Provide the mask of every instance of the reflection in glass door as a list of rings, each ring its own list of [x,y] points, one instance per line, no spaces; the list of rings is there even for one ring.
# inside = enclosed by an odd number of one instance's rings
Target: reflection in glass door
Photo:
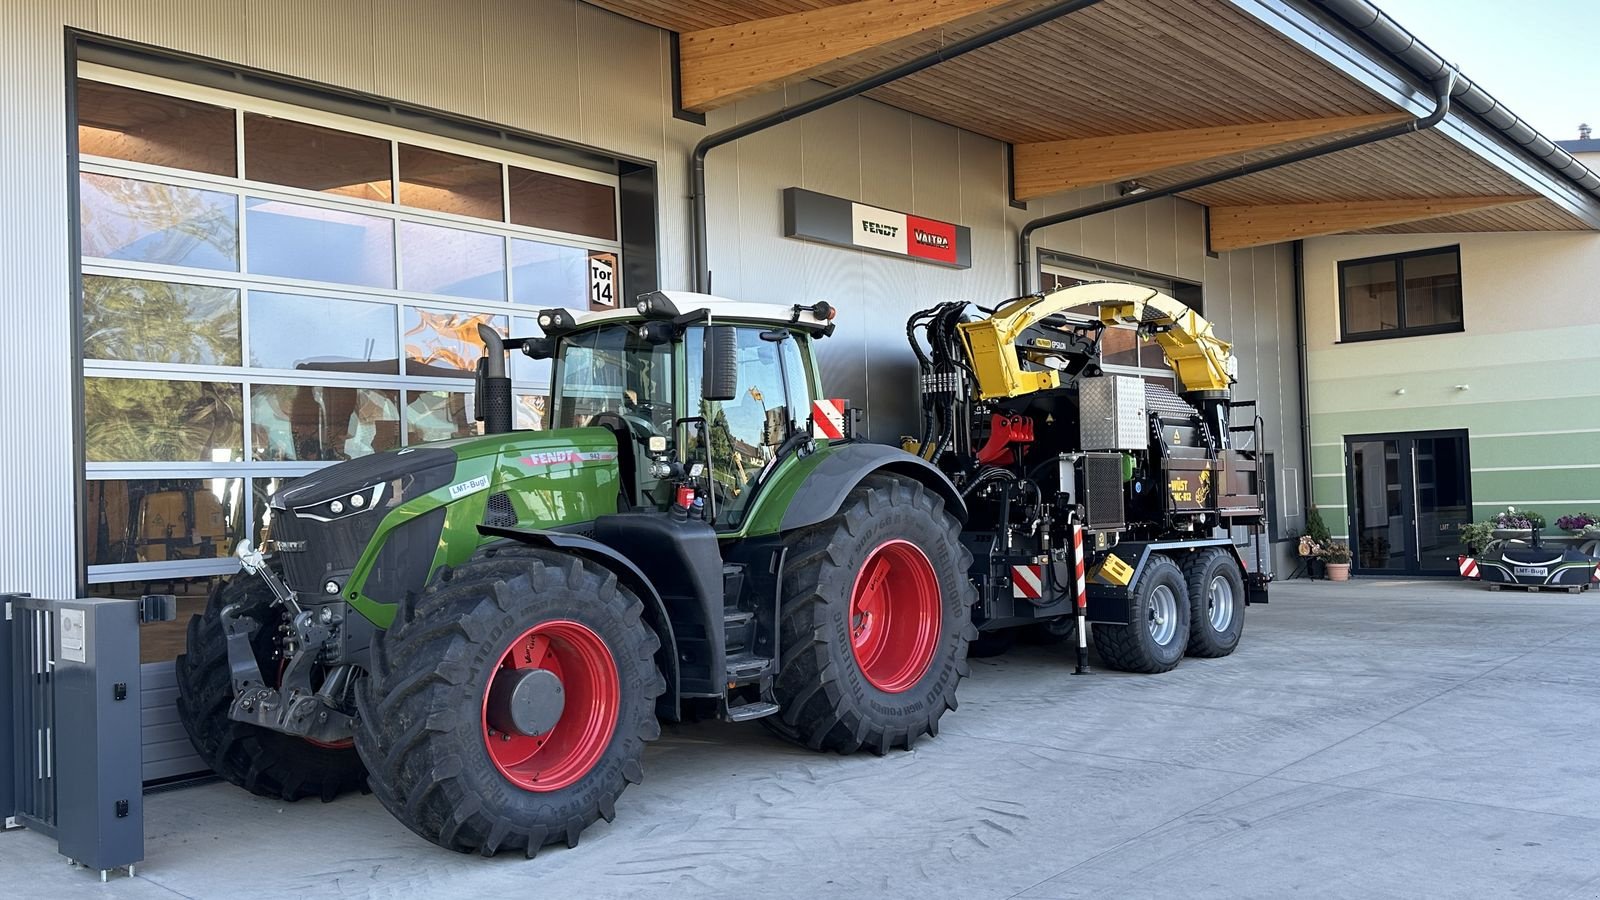
[[[1461,529],[1472,520],[1466,431],[1347,437],[1346,446],[1354,571],[1367,574],[1455,575],[1455,557],[1466,550],[1460,539]]]

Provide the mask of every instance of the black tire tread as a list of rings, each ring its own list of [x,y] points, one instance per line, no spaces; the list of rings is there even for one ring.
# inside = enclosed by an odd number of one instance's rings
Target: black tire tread
[[[490,856],[502,850],[522,850],[531,858],[543,846],[558,842],[575,847],[583,830],[600,818],[613,819],[619,793],[643,776],[638,761],[644,743],[660,737],[653,706],[666,686],[654,663],[660,639],[642,619],[643,605],[609,570],[575,556],[506,542],[484,548],[463,565],[442,571],[425,593],[411,595],[382,639],[377,672],[357,688],[357,746],[368,765],[372,792],[396,818],[423,837],[450,849]],[[643,715],[618,723],[613,748],[620,739],[623,757],[619,776],[586,798],[559,799],[566,791],[553,792],[536,820],[514,818],[491,807],[464,778],[467,765],[490,765],[485,759],[468,758],[444,738],[458,728],[479,729],[477,717],[461,713],[463,687],[472,692],[475,674],[462,660],[468,647],[485,641],[491,623],[516,607],[520,597],[552,594],[562,590],[579,596],[621,620],[628,636],[627,647],[612,647],[620,665],[630,656],[634,671],[645,673]]]
[[[943,499],[912,479],[877,473],[866,478],[846,499],[839,514],[825,522],[790,535],[785,585],[795,592],[783,598],[779,631],[786,636],[781,669],[776,680],[780,686],[799,686],[780,713],[760,720],[782,738],[814,750],[849,754],[865,748],[881,756],[894,747],[910,749],[919,736],[937,736],[939,718],[948,710],[957,709],[956,689],[968,673],[967,646],[979,636],[969,617],[976,593],[966,575],[972,555],[960,542],[960,523],[945,510]],[[830,600],[817,592],[825,567],[844,568],[849,562],[843,548],[858,545],[868,522],[895,509],[908,511],[940,524],[955,548],[959,569],[950,580],[962,592],[954,658],[954,675],[920,722],[909,727],[880,726],[855,708],[840,680],[841,674],[827,652],[828,630],[822,616]]]
[[[1183,654],[1179,653],[1174,661],[1168,664],[1152,656],[1146,646],[1148,627],[1145,622],[1137,620],[1128,625],[1095,624],[1090,630],[1093,644],[1102,662],[1110,668],[1121,671],[1148,674],[1157,674],[1171,670],[1181,661]],[[1141,577],[1141,586],[1153,582],[1157,571],[1165,569],[1175,573],[1182,584],[1182,571],[1176,562],[1164,554],[1152,554]],[[1187,615],[1189,605],[1186,596],[1175,605],[1181,614]],[[1185,622],[1179,633],[1187,637],[1188,628]]]
[[[231,673],[220,612],[224,606],[269,592],[260,579],[240,574],[213,591],[203,614],[192,616],[187,627],[186,651],[175,659],[178,693],[176,704],[181,721],[198,755],[221,778],[256,795],[290,802],[315,795],[327,803],[342,794],[365,789],[366,771],[354,748],[329,749],[255,725],[233,721],[227,715],[234,699]]]
[[[1191,606],[1190,619],[1190,635],[1186,654],[1198,658],[1221,658],[1230,655],[1237,648],[1238,638],[1230,644],[1219,642],[1207,619],[1205,572],[1217,557],[1227,559],[1229,566],[1237,570],[1237,565],[1225,551],[1218,547],[1187,554],[1180,560],[1180,566],[1189,589]],[[1235,613],[1241,637],[1244,626],[1243,614],[1246,607],[1241,596]],[[1240,570],[1238,588],[1243,589],[1243,574]]]

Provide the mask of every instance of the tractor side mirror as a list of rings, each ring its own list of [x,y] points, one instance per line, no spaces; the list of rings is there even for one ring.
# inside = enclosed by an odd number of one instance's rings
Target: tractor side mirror
[[[737,336],[733,326],[708,326],[705,330],[705,336],[702,378],[702,399],[710,401],[730,401],[738,396],[737,361]]]

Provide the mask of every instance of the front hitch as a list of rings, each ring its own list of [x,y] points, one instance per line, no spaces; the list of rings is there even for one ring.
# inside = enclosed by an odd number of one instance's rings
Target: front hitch
[[[264,579],[275,597],[267,606],[283,606],[291,620],[283,627],[292,640],[292,649],[285,647],[286,662],[275,688],[268,684],[261,671],[253,644],[263,620],[251,614],[264,605],[233,604],[221,610],[220,617],[225,634],[234,698],[229,710],[230,719],[326,743],[349,739],[352,733],[352,718],[339,710],[339,702],[350,681],[353,669],[348,665],[336,667],[325,676],[320,690],[312,689],[311,672],[322,647],[332,639],[340,619],[330,606],[316,613],[303,609],[292,592],[268,565],[260,552],[247,540],[241,542],[237,552],[243,573]]]

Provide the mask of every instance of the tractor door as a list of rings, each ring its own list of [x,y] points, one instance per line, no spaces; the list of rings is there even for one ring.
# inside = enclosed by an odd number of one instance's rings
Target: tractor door
[[[705,422],[703,429],[692,429],[686,437],[687,459],[707,459],[705,441],[709,446],[709,466],[713,493],[714,525],[718,530],[736,530],[765,476],[807,426],[813,385],[804,335],[784,328],[735,325],[738,353],[738,392],[732,401],[701,400],[701,371],[692,362],[702,358],[705,328],[691,328],[685,337],[688,403]]]

